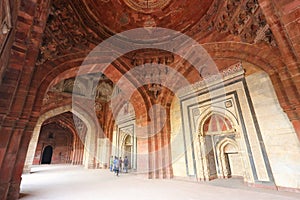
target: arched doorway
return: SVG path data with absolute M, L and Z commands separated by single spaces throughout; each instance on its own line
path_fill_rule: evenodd
M 83 124 L 85 130 L 79 134 L 74 135 L 75 140 L 70 148 L 71 152 L 72 164 L 79 165 L 83 164 L 87 168 L 93 168 L 94 164 L 94 153 L 95 154 L 92 150 L 87 153 L 86 148 L 84 148 L 84 145 L 88 146 L 88 149 L 94 149 L 95 147 L 93 141 L 93 137 L 96 135 L 95 132 L 97 125 L 93 123 L 93 120 L 86 114 L 87 112 L 79 107 L 76 106 L 76 110 L 72 110 L 72 105 L 68 105 L 62 106 L 46 112 L 40 116 L 36 126 L 34 130 L 32 138 L 29 145 L 23 172 L 28 173 L 30 172 L 32 164 L 42 164 L 44 144 L 51 144 L 56 147 L 58 146 L 53 143 L 47 143 L 49 142 L 42 143 L 41 148 L 38 155 L 36 155 L 38 144 L 39 139 L 41 131 L 43 124 L 47 123 L 47 120 L 52 120 L 58 116 L 68 112 L 72 112 L 76 116 L 76 119 L 79 118 L 76 122 L 80 129 L 79 124 Z M 55 161 L 54 155 L 52 155 L 51 161 Z M 90 135 L 88 139 L 89 143 L 86 140 L 88 135 Z M 93 156 L 89 156 L 89 153 L 93 155 Z M 57 151 L 59 156 L 59 151 Z M 55 137 L 55 133 L 53 136 Z M 39 158 L 41 159 L 34 159 Z M 78 149 L 78 151 L 75 150 Z
M 233 176 L 243 176 L 243 167 L 236 140 L 236 132 L 233 124 L 230 119 L 223 115 L 218 113 L 211 113 L 204 121 L 202 125 L 202 135 L 200 135 L 203 139 L 200 138 L 201 144 L 205 149 L 207 174 L 207 179 L 210 180 L 217 178 L 229 178 Z
M 228 178 L 232 177 L 243 176 L 243 166 L 242 162 L 241 157 L 238 150 L 238 146 L 235 140 L 229 138 L 225 138 L 217 144 L 216 149 L 218 163 L 219 173 L 218 177 L 221 178 Z
M 49 145 L 45 147 L 42 155 L 42 159 L 41 164 L 50 164 L 52 159 L 53 150 L 52 146 Z
M 123 146 L 122 151 L 123 149 L 122 156 L 123 160 L 125 157 L 126 156 L 127 156 L 129 165 L 128 168 L 130 169 L 132 165 L 131 161 L 132 161 L 132 136 L 128 135 L 127 135 L 124 140 Z

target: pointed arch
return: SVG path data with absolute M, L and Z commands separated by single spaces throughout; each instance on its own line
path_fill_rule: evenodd
M 217 144 L 216 149 L 218 154 L 219 153 L 224 153 L 225 151 L 225 147 L 228 145 L 232 145 L 237 152 L 238 150 L 238 146 L 235 140 L 227 137 L 225 138 Z
M 230 125 L 230 129 L 225 130 L 222 132 L 232 133 L 237 131 L 237 127 L 239 126 L 238 120 L 234 114 L 228 110 L 220 107 L 210 107 L 203 111 L 198 120 L 197 126 L 196 130 L 197 130 L 199 136 L 204 136 L 205 133 L 204 132 L 205 126 L 208 120 L 214 116 L 214 115 L 217 116 L 225 122 L 226 122 L 228 128 Z
M 64 105 L 66 106 L 59 107 L 46 112 L 40 116 L 36 125 L 34 129 L 32 137 L 30 141 L 26 157 L 24 169 L 23 171 L 26 172 L 30 172 L 31 167 L 34 157 L 35 151 L 37 146 L 38 140 L 40 133 L 41 128 L 44 122 L 48 119 L 64 113 L 67 112 L 71 112 L 73 113 L 81 119 L 85 124 L 87 128 L 87 132 L 86 137 L 89 140 L 85 143 L 89 145 L 89 147 L 85 147 L 85 153 L 88 149 L 89 150 L 88 154 L 86 154 L 85 158 L 86 156 L 85 164 L 84 162 L 85 167 L 92 167 L 93 163 L 94 163 L 92 158 L 95 156 L 93 152 L 94 149 L 96 148 L 94 143 L 96 139 L 96 132 L 98 124 L 93 123 L 92 117 L 91 119 L 88 114 L 82 109 L 77 108 L 76 110 L 73 110 L 71 105 Z M 91 159 L 90 157 L 91 152 L 93 155 Z
M 63 58 L 58 58 L 56 61 L 48 62 L 43 65 L 45 70 L 39 77 L 39 75 L 35 77 L 39 83 L 36 93 L 35 104 L 34 111 L 39 111 L 42 105 L 43 99 L 46 92 L 52 86 L 58 83 L 62 80 L 71 78 L 77 76 L 79 72 L 79 68 L 93 69 L 93 66 L 97 65 L 101 59 L 97 57 L 90 57 L 86 58 L 86 52 L 81 54 L 76 54 L 76 59 L 74 59 L 74 56 L 66 56 Z M 148 120 L 147 110 L 151 104 L 147 96 L 147 93 L 145 89 L 141 87 L 137 92 L 134 92 L 130 100 L 133 101 L 132 104 L 135 105 L 139 104 L 139 107 L 134 107 L 137 116 L 143 116 L 136 122 L 142 124 L 143 122 Z M 121 71 L 128 70 L 125 68 L 131 68 L 128 66 L 123 66 L 123 68 L 117 68 L 114 63 L 108 65 L 107 71 L 102 72 L 115 84 L 122 75 Z M 118 102 L 117 108 L 115 110 L 114 116 L 117 116 L 117 114 L 122 107 L 124 102 Z M 104 61 L 106 58 L 104 55 L 102 58 Z M 88 69 L 85 73 L 89 73 Z M 82 64 L 84 60 L 86 63 Z M 79 73 L 84 74 L 83 71 Z M 47 73 L 44 72 L 48 69 Z M 139 103 L 143 101 L 143 104 Z
M 235 153 L 239 155 L 237 156 L 241 155 L 239 153 L 240 151 L 237 142 L 233 139 L 226 137 L 224 139 L 219 142 L 216 146 L 216 153 L 219 170 L 218 178 L 228 178 L 231 176 L 231 172 L 229 160 L 227 153 Z M 233 147 L 230 152 L 226 151 L 226 147 L 227 147 L 229 146 Z

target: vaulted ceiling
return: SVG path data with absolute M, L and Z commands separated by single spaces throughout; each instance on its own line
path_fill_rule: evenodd
M 265 43 L 272 47 L 277 45 L 272 33 L 260 8 L 257 0 L 184 0 L 180 1 L 160 0 L 141 0 L 137 1 L 129 0 L 66 0 L 62 1 L 58 0 L 53 0 L 44 35 L 39 57 L 37 64 L 40 65 L 50 60 L 53 60 L 66 55 L 78 52 L 90 50 L 108 37 L 120 32 L 136 28 L 147 27 L 161 27 L 179 31 L 195 39 L 200 43 L 205 43 L 223 41 L 228 41 L 245 42 L 250 44 L 259 43 Z
M 41 69 L 41 73 L 58 68 L 57 76 L 50 86 L 66 84 L 70 85 L 68 91 L 72 92 L 72 87 L 69 83 L 74 83 L 74 76 L 76 76 L 76 62 L 78 67 L 91 50 L 108 38 L 124 31 L 140 28 L 159 27 L 174 30 L 187 35 L 203 45 L 221 42 L 231 42 L 249 44 L 260 47 L 266 47 L 277 50 L 277 43 L 262 11 L 257 0 L 182 0 L 178 1 L 164 0 L 52 0 L 50 10 L 43 35 L 36 66 Z M 112 86 L 123 75 L 132 68 L 140 64 L 151 63 L 155 61 L 170 66 L 184 76 L 191 83 L 201 80 L 201 75 L 185 60 L 179 56 L 168 52 L 152 49 L 140 49 L 123 55 L 112 64 L 113 66 L 106 75 Z M 57 102 L 60 98 L 64 103 L 69 97 L 64 94 L 57 94 L 65 90 L 53 90 L 49 87 L 50 91 L 45 97 L 43 104 L 47 110 L 51 102 Z M 229 66 L 238 63 L 239 59 L 233 58 L 227 59 L 219 58 L 214 60 L 220 71 Z M 145 96 L 153 96 L 151 86 L 144 86 Z M 253 65 L 243 64 L 249 74 L 255 69 Z M 104 116 L 100 108 L 98 117 Z M 65 65 L 64 70 L 59 69 L 61 65 Z M 101 86 L 101 81 L 97 84 Z M 101 104 L 101 108 L 106 106 Z M 50 101 L 45 101 L 50 98 Z

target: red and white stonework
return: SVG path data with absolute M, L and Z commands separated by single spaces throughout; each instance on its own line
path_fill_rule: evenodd
M 18 199 L 22 173 L 30 172 L 31 165 L 44 163 L 45 156 L 51 150 L 51 163 L 82 165 L 89 169 L 108 168 L 110 156 L 129 157 L 130 170 L 143 174 L 150 178 L 164 179 L 177 177 L 197 181 L 207 181 L 219 178 L 242 177 L 248 185 L 284 190 L 300 191 L 300 61 L 300 0 L 197 0 L 181 1 L 85 0 L 1 0 L 0 9 L 0 199 Z M 110 52 L 103 53 L 101 58 L 86 56 L 103 41 L 121 32 L 143 27 L 147 30 L 158 27 L 177 31 L 193 39 L 205 49 L 217 67 L 221 79 L 215 79 L 215 70 L 206 65 L 205 73 L 197 71 L 187 59 L 168 51 L 141 48 L 119 56 L 103 72 L 95 73 L 97 64 L 107 62 Z M 183 76 L 190 84 L 176 93 L 161 84 L 148 84 L 140 86 L 139 80 L 151 74 L 151 65 L 147 72 L 134 76 L 123 76 L 137 66 L 143 64 L 163 64 Z M 123 91 L 115 85 L 124 77 L 128 80 L 128 87 L 138 86 L 128 101 L 111 102 L 115 95 Z M 84 81 L 76 82 L 75 78 L 84 61 Z M 138 131 L 147 126 L 150 137 L 142 137 Z M 170 71 L 155 72 L 161 80 Z M 175 86 L 182 85 L 178 78 L 172 78 L 171 83 Z M 158 103 L 161 107 L 154 112 L 151 108 Z M 88 98 L 91 93 L 95 94 L 95 99 Z M 75 103 L 72 95 L 77 97 Z

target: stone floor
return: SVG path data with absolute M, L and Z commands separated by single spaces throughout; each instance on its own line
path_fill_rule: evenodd
M 300 193 L 281 192 L 265 189 L 260 189 L 247 187 L 238 179 L 212 181 L 208 183 L 201 183 L 173 180 L 150 180 L 143 177 L 131 174 L 122 174 L 118 177 L 107 170 L 87 170 L 77 166 L 55 165 L 46 165 L 44 166 L 36 166 L 32 168 L 32 174 L 23 174 L 21 188 L 21 200 L 34 199 L 68 199 L 72 199 L 86 200 L 90 199 L 119 200 L 135 199 L 144 200 L 210 200 L 222 200 L 276 200 L 293 200 L 300 199 Z

